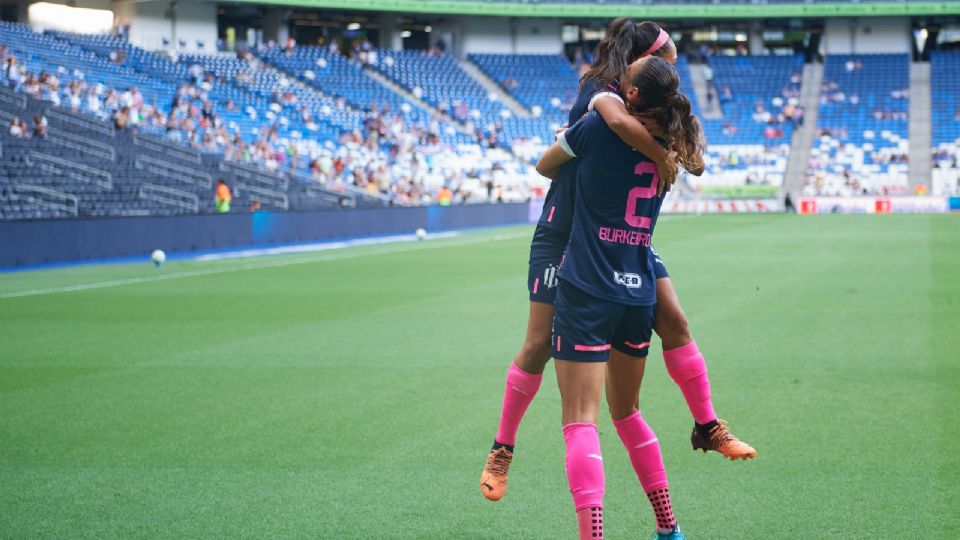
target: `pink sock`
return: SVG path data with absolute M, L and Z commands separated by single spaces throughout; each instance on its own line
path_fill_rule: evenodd
M 603 509 L 600 507 L 588 507 L 582 509 L 577 512 L 578 524 L 579 540 L 603 540 Z
M 664 351 L 664 359 L 669 374 L 679 387 L 688 405 L 689 410 L 698 424 L 706 424 L 717 419 L 711 400 L 711 391 L 706 364 L 703 356 L 700 352 L 694 340 L 688 344 L 678 348 Z
M 564 426 L 563 430 L 566 446 L 566 470 L 571 493 L 573 497 L 575 508 L 578 512 L 586 508 L 603 508 L 603 502 L 605 477 L 599 439 L 596 425 L 589 423 L 572 423 Z
M 661 488 L 669 486 L 659 443 L 655 434 L 638 411 L 623 419 L 614 421 L 617 432 L 627 451 L 630 461 L 646 494 Z
M 525 372 L 514 363 L 511 363 L 506 380 L 506 386 L 501 413 L 501 417 L 496 439 L 498 443 L 511 446 L 515 445 L 515 438 L 521 421 L 529 405 L 538 391 L 542 380 L 542 374 L 533 374 Z
M 668 487 L 664 487 L 647 493 L 648 498 L 654 510 L 658 531 L 663 532 L 670 531 L 676 524 L 676 520 L 673 511 Z

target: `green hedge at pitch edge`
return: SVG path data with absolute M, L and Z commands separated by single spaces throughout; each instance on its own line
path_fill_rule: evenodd
M 749 199 L 764 198 L 776 198 L 779 196 L 780 188 L 775 186 L 763 185 L 746 185 L 742 186 L 705 186 L 700 189 L 700 193 L 703 197 L 710 198 L 745 198 Z

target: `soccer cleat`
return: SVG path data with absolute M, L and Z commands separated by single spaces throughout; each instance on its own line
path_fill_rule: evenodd
M 489 454 L 481 476 L 480 483 L 481 490 L 485 498 L 492 501 L 498 501 L 503 497 L 507 488 L 507 477 L 510 464 L 512 460 L 512 452 L 506 448 L 501 447 L 491 451 Z
M 756 450 L 736 437 L 731 433 L 727 424 L 724 420 L 718 420 L 716 425 L 710 429 L 706 439 L 699 433 L 695 426 L 691 436 L 691 442 L 694 450 L 703 450 L 705 454 L 708 450 L 715 451 L 732 460 L 741 459 L 745 460 L 755 458 L 757 454 Z
M 675 524 L 673 528 L 669 532 L 663 533 L 655 530 L 650 540 L 685 540 L 685 536 L 680 529 L 679 525 Z

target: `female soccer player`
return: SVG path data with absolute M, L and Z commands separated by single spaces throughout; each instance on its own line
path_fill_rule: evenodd
M 556 271 L 567 245 L 573 213 L 576 162 L 563 167 L 551 186 L 531 244 L 528 284 L 530 295 L 530 308 L 525 342 L 509 367 L 498 432 L 481 476 L 481 491 L 486 498 L 495 501 L 504 496 L 517 432 L 524 413 L 538 391 L 545 366 L 550 357 L 550 337 L 556 288 Z M 628 64 L 638 58 L 653 55 L 674 63 L 677 57 L 676 46 L 664 30 L 652 22 L 637 23 L 621 17 L 611 24 L 604 39 L 598 45 L 595 63 L 581 81 L 581 92 L 569 118 L 571 126 L 591 108 L 596 108 L 607 124 L 620 138 L 656 161 L 661 184 L 671 183 L 675 174 L 675 164 L 637 119 L 630 115 L 616 94 L 618 81 L 625 76 Z M 680 387 L 696 422 L 692 439 L 695 449 L 716 450 L 731 458 L 756 455 L 754 450 L 734 437 L 723 423 L 719 422 L 713 410 L 705 363 L 689 331 L 688 324 L 664 265 L 657 256 L 656 263 L 658 302 L 655 330 L 661 338 L 668 371 Z M 679 162 L 690 172 L 700 174 L 703 170 L 702 156 L 692 155 Z
M 565 132 L 541 159 L 536 168 L 543 176 L 553 177 L 570 159 L 579 158 L 574 217 L 568 247 L 558 272 L 560 284 L 555 304 L 552 345 L 562 403 L 563 432 L 566 444 L 566 471 L 578 518 L 580 539 L 602 539 L 603 519 L 604 472 L 597 427 L 599 405 L 605 379 L 608 385 L 608 401 L 617 430 L 656 516 L 656 539 L 684 539 L 671 509 L 667 477 L 657 439 L 637 408 L 639 390 L 653 327 L 656 301 L 655 254 L 650 246 L 663 198 L 658 193 L 659 180 L 653 163 L 621 140 L 597 114 L 589 114 Z M 624 90 L 634 110 L 652 117 L 663 129 L 682 162 L 702 156 L 704 145 L 700 124 L 692 114 L 689 99 L 677 91 L 679 80 L 673 65 L 658 57 L 645 57 L 632 64 Z M 620 352 L 622 357 L 611 358 L 611 348 Z

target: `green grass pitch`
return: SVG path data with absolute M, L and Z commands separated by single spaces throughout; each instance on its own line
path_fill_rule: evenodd
M 88 266 L 0 275 L 0 538 L 575 538 L 576 524 L 564 473 L 559 401 L 552 365 L 520 431 L 508 494 L 497 504 L 482 499 L 477 480 L 496 427 L 506 369 L 524 334 L 527 307 L 525 277 L 530 226 L 475 232 L 463 237 L 246 260 L 174 261 L 159 269 L 141 265 Z M 956 216 L 741 216 L 664 218 L 655 242 L 666 262 L 711 371 L 715 405 L 739 435 L 759 449 L 757 461 L 733 463 L 689 449 L 690 418 L 679 392 L 666 375 L 659 348 L 652 350 L 640 402 L 663 447 L 678 519 L 690 538 L 960 538 L 960 219 Z M 606 527 L 610 539 L 646 537 L 654 520 L 607 415 L 600 418 L 607 476 Z

